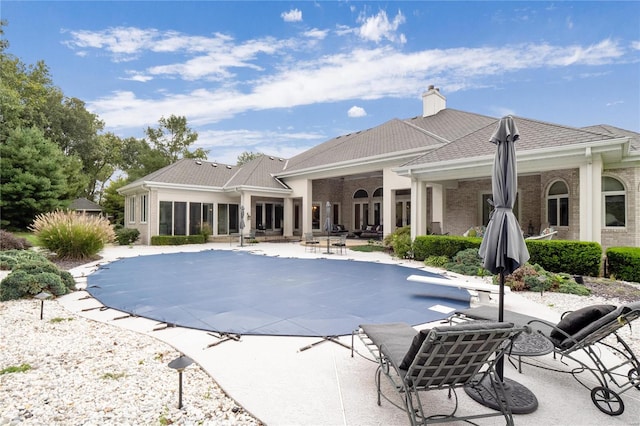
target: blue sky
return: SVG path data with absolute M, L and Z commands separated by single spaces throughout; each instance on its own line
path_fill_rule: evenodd
M 1 1 L 0 16 L 9 22 L 4 33 L 10 44 L 8 51 L 29 65 L 43 59 L 50 68 L 54 83 L 69 97 L 78 97 L 105 122 L 105 129 L 123 137 L 143 137 L 146 126 L 156 126 L 160 116 L 185 115 L 191 128 L 199 133 L 197 145 L 209 150 L 209 159 L 233 165 L 242 151 L 260 152 L 286 158 L 336 136 L 373 127 L 395 118 L 409 118 L 421 114 L 421 94 L 433 83 L 447 98 L 447 107 L 497 117 L 509 114 L 577 127 L 604 123 L 640 132 L 640 2 L 557 2 L 319 1 L 233 1 L 120 1 Z

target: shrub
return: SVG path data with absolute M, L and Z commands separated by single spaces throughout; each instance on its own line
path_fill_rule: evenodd
M 5 251 L 0 251 L 0 270 L 12 270 L 20 264 L 33 261 L 47 261 L 46 257 L 39 253 L 34 251 L 26 250 L 9 250 Z
M 590 290 L 586 287 L 577 283 L 570 274 L 562 273 L 556 273 L 545 271 L 540 265 L 527 263 L 510 274 L 505 277 L 505 285 L 509 286 L 513 291 L 548 291 L 565 293 L 583 295 L 590 295 Z M 498 282 L 498 276 L 494 276 L 494 283 Z
M 60 258 L 83 259 L 93 257 L 103 248 L 105 244 L 114 241 L 115 234 L 108 220 L 102 217 L 90 215 L 79 215 L 73 212 L 58 211 L 42 214 L 37 216 L 31 228 L 37 236 L 42 246 L 54 253 Z
M 386 236 L 384 240 L 384 245 L 392 248 L 395 256 L 399 258 L 409 258 L 413 257 L 411 237 L 411 229 L 408 225 L 401 228 L 397 228 L 393 233 Z
M 612 247 L 607 249 L 606 253 L 609 273 L 619 280 L 636 282 L 640 282 L 640 248 L 634 247 Z
M 425 265 L 434 267 L 443 268 L 450 262 L 450 259 L 446 256 L 428 256 L 424 261 Z
M 115 231 L 115 237 L 119 245 L 126 245 L 133 244 L 139 238 L 140 232 L 138 229 L 132 228 L 121 228 Z
M 25 250 L 33 246 L 24 238 L 18 237 L 10 232 L 4 230 L 0 230 L 0 251 L 13 250 Z
M 13 270 L 0 284 L 0 301 L 12 300 L 35 295 L 42 291 L 46 291 L 56 296 L 64 295 L 70 291 L 75 289 L 75 281 L 69 272 L 58 269 L 56 265 L 45 259 L 38 259 L 34 260 L 29 260 L 23 263 L 18 264 Z
M 550 240 L 546 241 L 538 240 L 527 240 L 526 243 L 530 256 L 529 262 L 538 264 L 548 271 L 557 272 L 564 272 L 576 275 L 598 276 L 600 272 L 602 253 L 602 248 L 598 243 L 592 242 L 569 241 L 563 240 Z
M 212 230 L 210 225 L 207 223 L 206 223 L 202 225 L 202 226 L 199 233 L 203 236 L 204 242 L 207 242 L 209 238 L 212 234 Z
M 197 235 L 181 236 L 177 236 L 159 235 L 151 237 L 151 245 L 172 245 L 195 244 L 201 244 L 205 242 L 203 235 L 199 234 Z
M 423 260 L 430 256 L 446 256 L 451 259 L 459 252 L 471 248 L 478 250 L 482 241 L 482 238 L 472 237 L 436 235 L 425 235 L 423 236 L 418 236 L 413 243 L 414 258 L 417 260 Z
M 482 264 L 482 259 L 478 254 L 478 250 L 474 248 L 470 248 L 461 251 L 454 256 L 451 262 L 446 264 L 446 269 L 453 272 L 471 276 L 483 276 L 490 275 L 490 272 L 485 269 Z

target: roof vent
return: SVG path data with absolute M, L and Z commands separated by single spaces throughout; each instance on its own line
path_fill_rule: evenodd
M 272 156 L 269 157 L 270 160 L 274 160 L 274 157 Z
M 198 165 L 202 165 L 202 161 L 198 160 L 197 160 L 194 162 Z
M 282 162 L 285 160 L 283 158 L 279 158 L 279 161 Z
M 228 165 L 225 167 L 228 169 L 232 169 L 232 166 Z
M 217 167 L 218 165 L 218 164 L 214 162 L 213 164 L 212 162 L 212 167 Z

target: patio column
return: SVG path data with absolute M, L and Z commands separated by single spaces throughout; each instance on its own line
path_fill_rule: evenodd
M 426 234 L 427 226 L 427 213 L 426 209 L 427 193 L 426 183 L 412 178 L 411 187 L 411 237 L 413 241 L 417 236 Z
M 304 187 L 302 197 L 302 230 L 303 234 L 312 232 L 312 209 L 313 201 L 312 180 L 306 179 Z
M 440 222 L 440 228 L 444 233 L 444 189 L 442 184 L 431 183 L 432 193 L 432 204 L 431 209 L 432 215 L 431 222 Z
M 601 187 L 603 163 L 600 155 L 592 155 L 590 148 L 586 148 L 585 154 L 588 160 L 586 164 L 581 165 L 579 169 L 579 201 L 580 205 L 579 214 L 579 220 L 580 232 L 579 237 L 581 241 L 591 241 L 601 243 L 602 217 L 602 207 L 601 203 L 602 195 L 602 189 Z
M 293 200 L 290 198 L 284 198 L 283 209 L 283 236 L 288 237 L 293 236 Z

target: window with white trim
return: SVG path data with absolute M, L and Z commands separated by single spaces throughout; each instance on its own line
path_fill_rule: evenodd
M 128 207 L 129 218 L 128 216 L 129 223 L 135 223 L 135 196 L 131 196 L 130 198 L 129 196 L 129 209 Z
M 146 223 L 147 221 L 148 207 L 148 198 L 147 194 L 144 194 L 140 196 L 140 222 L 142 223 Z
M 626 227 L 626 193 L 624 185 L 617 179 L 607 176 L 602 176 L 602 183 L 603 209 L 604 227 Z
M 547 195 L 547 220 L 550 226 L 569 226 L 569 197 L 567 185 L 562 181 L 555 181 L 549 188 Z

